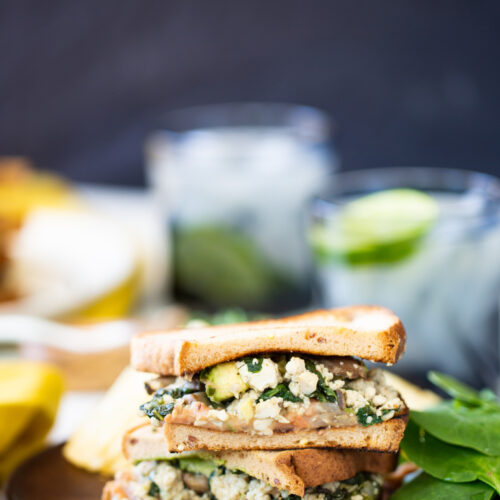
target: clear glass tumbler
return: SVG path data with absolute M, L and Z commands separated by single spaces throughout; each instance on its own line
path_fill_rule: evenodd
M 259 103 L 234 103 L 190 108 L 171 113 L 163 121 L 162 128 L 151 136 L 146 146 L 147 169 L 150 182 L 164 210 L 173 234 L 173 249 L 175 292 L 177 297 L 194 300 L 213 307 L 240 306 L 247 309 L 274 312 L 307 305 L 310 299 L 311 283 L 311 265 L 307 244 L 304 237 L 307 206 L 313 196 L 318 193 L 335 166 L 335 158 L 330 147 L 330 121 L 323 112 L 309 107 L 281 104 Z
M 335 175 L 330 190 L 313 203 L 309 235 L 314 254 L 322 304 L 329 307 L 353 304 L 378 304 L 388 307 L 401 317 L 408 333 L 407 352 L 395 368 L 408 375 L 421 376 L 431 369 L 447 372 L 475 385 L 495 387 L 499 376 L 500 225 L 500 179 L 474 172 L 445 169 L 403 167 L 356 171 Z

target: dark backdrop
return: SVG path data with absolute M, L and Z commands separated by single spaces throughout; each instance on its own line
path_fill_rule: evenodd
M 132 184 L 143 183 L 142 143 L 163 112 L 188 105 L 239 100 L 273 100 L 298 102 L 323 107 L 335 117 L 338 127 L 337 141 L 345 168 L 401 164 L 451 166 L 500 173 L 499 111 L 500 107 L 500 2 L 473 0 L 277 0 L 261 1 L 209 0 L 59 0 L 4 0 L 0 2 L 0 153 L 29 155 L 41 166 L 51 168 L 78 180 Z

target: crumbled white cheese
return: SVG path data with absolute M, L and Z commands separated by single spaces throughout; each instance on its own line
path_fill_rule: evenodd
M 367 405 L 367 401 L 362 395 L 362 394 L 355 390 L 347 390 L 344 392 L 346 405 L 349 409 L 350 408 L 357 410 Z
M 368 384 L 364 392 L 364 397 L 368 400 L 372 400 L 376 394 L 376 389 L 374 385 L 370 384 L 369 386 Z
M 327 383 L 333 379 L 333 375 L 329 369 L 321 363 L 317 363 L 315 367 L 322 376 Z
M 239 373 L 242 378 L 249 386 L 257 391 L 262 392 L 268 388 L 275 388 L 282 379 L 278 365 L 271 360 L 267 358 L 263 360 L 261 370 L 254 373 L 249 371 L 245 362 L 238 362 L 237 365 Z
M 385 377 L 381 376 L 379 370 L 372 370 L 370 373 L 370 379 L 358 379 L 348 382 L 347 386 L 348 390 L 343 391 L 345 396 L 346 406 L 356 410 L 366 405 L 372 406 L 376 411 L 376 415 L 386 420 L 391 419 L 394 415 L 393 410 L 397 410 L 403 406 L 403 402 L 395 390 L 385 385 Z M 384 414 L 384 410 L 392 410 Z
M 399 397 L 395 397 L 391 399 L 383 404 L 382 407 L 385 409 L 397 409 L 401 407 L 402 406 L 402 402 L 400 398 Z
M 306 370 L 304 360 L 298 357 L 292 357 L 287 363 L 285 367 L 286 372 L 285 377 L 289 381 L 293 375 L 299 374 Z
M 251 479 L 248 486 L 248 491 L 246 496 L 246 500 L 269 500 L 272 498 L 277 498 L 273 494 L 277 490 L 264 482 L 256 479 Z
M 156 462 L 148 460 L 140 462 L 135 469 L 137 473 L 141 476 L 147 477 L 154 469 L 156 465 Z
M 260 419 L 268 418 L 272 418 L 276 419 L 280 413 L 281 409 L 282 398 L 273 397 L 267 400 L 259 402 L 255 407 L 255 418 Z
M 150 478 L 157 484 L 160 489 L 162 499 L 169 500 L 176 500 L 179 498 L 190 498 L 185 495 L 186 490 L 182 480 L 182 472 L 166 463 L 160 461 L 150 475 Z
M 224 422 L 228 420 L 228 413 L 223 409 L 218 410 L 212 409 L 208 411 L 207 416 L 210 419 L 217 419 Z
M 253 423 L 253 427 L 255 431 L 256 431 L 260 434 L 269 436 L 273 434 L 272 428 L 273 422 L 273 420 L 269 418 L 265 419 L 255 419 Z
M 248 490 L 247 475 L 235 474 L 227 471 L 223 474 L 212 478 L 210 482 L 211 493 L 218 499 L 231 500 L 240 500 L 245 497 Z
M 387 402 L 386 397 L 380 394 L 376 394 L 372 399 L 372 402 L 374 406 L 378 407 L 383 405 Z
M 333 391 L 343 388 L 345 385 L 345 381 L 340 379 L 332 381 L 326 383 Z
M 395 414 L 395 411 L 393 410 L 390 411 L 382 415 L 382 420 L 385 421 L 389 420 L 393 418 Z
M 319 379 L 317 375 L 306 369 L 304 360 L 297 357 L 292 357 L 285 366 L 285 379 L 290 381 L 289 388 L 292 393 L 296 396 L 308 395 L 312 393 L 316 390 L 317 384 Z
M 290 390 L 295 396 L 308 395 L 312 394 L 316 390 L 317 384 L 319 379 L 317 375 L 307 370 L 298 375 L 294 375 L 291 382 L 289 386 Z

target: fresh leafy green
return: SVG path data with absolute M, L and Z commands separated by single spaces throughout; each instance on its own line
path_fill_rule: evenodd
M 480 392 L 479 392 L 449 376 L 434 371 L 429 373 L 428 378 L 432 383 L 443 390 L 450 396 L 466 404 L 474 406 L 480 406 L 494 404 L 499 410 L 500 408 L 498 400 L 492 391 L 486 389 Z
M 264 358 L 247 357 L 242 359 L 245 363 L 247 367 L 249 372 L 253 373 L 257 373 L 261 371 Z
M 456 482 L 469 482 L 480 480 L 488 484 L 500 492 L 500 456 L 496 457 L 488 456 L 471 449 L 452 445 L 442 442 L 418 427 L 416 423 L 410 420 L 401 445 L 402 455 L 434 477 L 447 481 Z
M 295 396 L 285 384 L 282 383 L 277 385 L 274 389 L 269 389 L 261 394 L 257 401 L 267 400 L 273 397 L 282 397 L 285 401 L 296 402 L 302 402 L 302 398 Z
M 160 489 L 158 485 L 153 481 L 151 483 L 147 495 L 153 497 L 159 497 L 160 493 Z
M 317 375 L 318 379 L 317 390 L 310 396 L 317 399 L 322 402 L 337 402 L 338 398 L 336 392 L 328 386 L 323 376 L 316 367 L 315 363 L 309 359 L 305 359 L 305 365 L 307 370 Z
M 500 455 L 500 411 L 495 411 L 491 405 L 487 405 L 472 407 L 461 405 L 451 401 L 447 401 L 425 411 L 412 411 L 412 418 L 418 425 L 437 438 L 451 444 L 472 448 L 488 455 Z
M 448 376 L 435 372 L 431 372 L 428 379 L 455 399 L 447 401 L 425 411 L 413 411 L 401 445 L 402 457 L 417 464 L 425 472 L 404 486 L 392 498 L 399 500 L 428 499 L 432 500 L 451 499 L 491 499 L 495 494 L 495 490 L 500 494 L 500 407 L 497 397 L 489 390 L 477 391 Z
M 485 484 L 478 481 L 469 483 L 454 483 L 442 481 L 434 478 L 428 474 L 422 473 L 415 479 L 408 483 L 398 490 L 391 496 L 391 500 L 491 500 L 495 495 L 495 491 Z

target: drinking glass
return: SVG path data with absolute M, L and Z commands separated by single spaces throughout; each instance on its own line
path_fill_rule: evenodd
M 452 374 L 476 386 L 495 386 L 499 375 L 500 225 L 500 179 L 480 173 L 447 169 L 402 167 L 364 170 L 335 175 L 328 191 L 315 200 L 312 206 L 309 236 L 315 257 L 316 272 L 323 305 L 328 307 L 355 304 L 378 304 L 392 309 L 402 320 L 408 335 L 406 353 L 396 367 L 405 374 L 422 375 L 432 369 Z M 363 198 L 371 193 L 407 187 L 413 191 L 401 191 Z M 405 210 L 401 205 L 394 196 L 404 198 Z
M 151 185 L 163 209 L 173 235 L 174 284 L 176 297 L 196 301 L 212 307 L 240 306 L 247 309 L 275 312 L 303 306 L 309 303 L 311 290 L 311 266 L 307 243 L 304 238 L 307 206 L 313 196 L 317 194 L 336 165 L 335 155 L 330 147 L 330 121 L 324 112 L 309 107 L 283 104 L 257 103 L 235 103 L 190 108 L 171 113 L 163 121 L 162 128 L 152 135 L 146 145 L 147 170 Z

